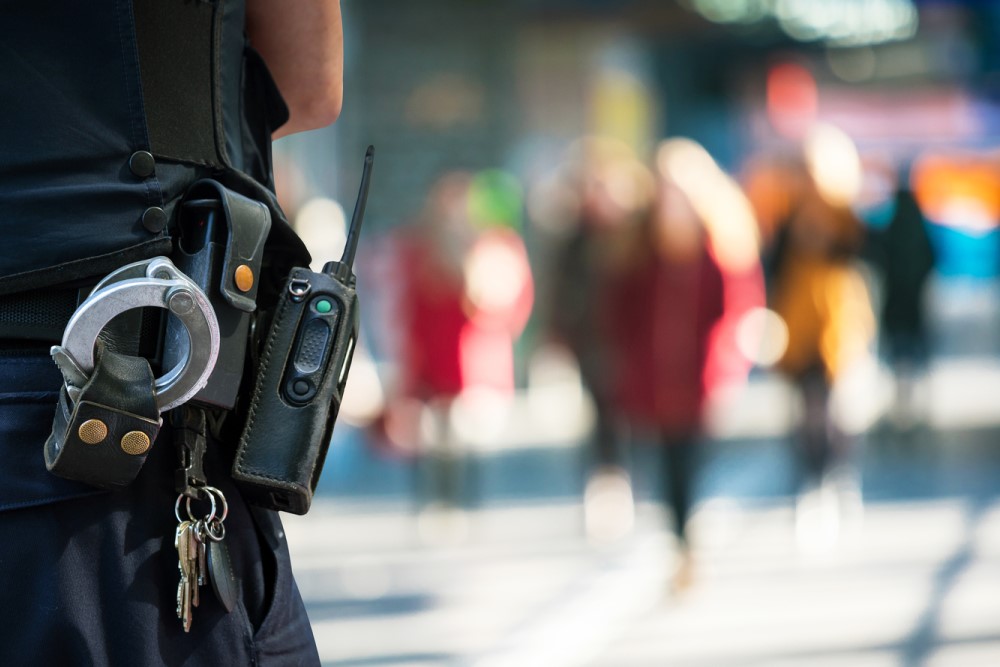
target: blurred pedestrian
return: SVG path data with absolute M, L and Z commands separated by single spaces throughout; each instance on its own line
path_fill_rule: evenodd
M 473 389 L 492 395 L 509 396 L 514 390 L 513 344 L 529 316 L 533 299 L 533 286 L 525 248 L 512 220 L 491 219 L 488 212 L 496 210 L 482 203 L 489 199 L 487 179 L 461 171 L 444 174 L 433 186 L 417 225 L 403 233 L 399 243 L 404 289 L 398 300 L 398 322 L 402 330 L 399 383 L 389 409 L 414 416 L 413 401 L 423 405 L 424 428 L 419 428 L 420 417 L 410 420 L 429 477 L 427 493 L 434 508 L 453 510 L 465 504 L 469 492 L 463 472 L 466 465 L 463 449 L 452 423 L 456 399 Z
M 571 147 L 562 175 L 572 210 L 564 213 L 571 226 L 558 251 L 552 269 L 553 282 L 548 305 L 549 319 L 548 334 L 571 351 L 579 365 L 582 382 L 591 396 L 595 410 L 595 426 L 589 445 L 588 480 L 585 498 L 585 520 L 588 536 L 599 541 L 617 538 L 631 529 L 633 515 L 631 483 L 623 439 L 613 413 L 607 308 L 616 298 L 609 293 L 616 275 L 630 259 L 628 244 L 640 219 L 648 209 L 653 189 L 653 180 L 649 171 L 624 143 L 602 137 L 585 137 Z
M 690 585 L 692 574 L 692 555 L 688 526 L 693 500 L 704 414 L 710 394 L 745 378 L 750 364 L 735 346 L 737 324 L 747 311 L 763 304 L 763 277 L 759 262 L 756 226 L 750 204 L 742 192 L 698 143 L 684 139 L 671 139 L 659 146 L 656 163 L 657 191 L 652 210 L 633 238 L 628 262 L 622 264 L 612 284 L 606 311 L 612 336 L 613 362 L 609 376 L 614 408 L 637 432 L 654 432 L 660 451 L 664 503 L 671 511 L 681 559 L 672 584 L 679 590 Z
M 797 517 L 800 538 L 812 546 L 833 544 L 839 533 L 840 503 L 855 492 L 856 478 L 852 465 L 853 438 L 831 414 L 831 393 L 853 365 L 865 358 L 874 333 L 874 319 L 865 282 L 856 265 L 864 239 L 864 229 L 851 207 L 860 184 L 860 163 L 854 145 L 846 135 L 831 127 L 820 127 L 809 136 L 805 144 L 803 171 L 789 216 L 777 239 L 779 251 L 774 261 L 773 308 L 787 325 L 788 345 L 777 367 L 798 389 L 804 408 L 797 439 L 800 472 L 800 498 Z
M 921 413 L 915 402 L 916 385 L 927 363 L 928 350 L 925 293 L 927 282 L 935 266 L 935 255 L 921 208 L 911 188 L 909 169 L 905 167 L 899 173 L 894 197 L 892 214 L 888 226 L 875 236 L 873 254 L 882 277 L 882 304 L 879 324 L 887 358 L 892 368 L 896 387 L 895 398 L 891 415 L 893 425 L 900 435 L 910 434 L 919 424 Z

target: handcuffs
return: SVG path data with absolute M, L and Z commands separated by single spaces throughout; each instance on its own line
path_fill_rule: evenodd
M 151 307 L 166 308 L 180 321 L 188 335 L 181 362 L 154 381 L 156 403 L 161 413 L 184 403 L 197 393 L 208 381 L 219 353 L 220 337 L 218 322 L 209 300 L 200 287 L 174 266 L 167 257 L 158 257 L 125 266 L 105 277 L 78 308 L 65 328 L 61 346 L 53 348 L 53 355 L 59 354 L 65 360 L 65 365 L 78 372 L 66 380 L 70 384 L 80 388 L 93 371 L 95 363 L 95 348 L 99 334 L 114 317 L 134 308 Z M 62 369 L 64 363 L 57 361 Z
M 55 474 L 102 487 L 120 487 L 129 484 L 138 472 L 162 423 L 161 413 L 184 404 L 207 384 L 220 352 L 220 333 L 217 318 L 206 293 L 164 256 L 125 265 L 104 278 L 78 308 L 66 327 L 61 344 L 50 351 L 65 379 L 51 434 L 45 445 L 46 466 Z M 182 350 L 177 363 L 156 379 L 147 359 L 115 353 L 100 341 L 99 334 L 113 318 L 127 311 L 146 307 L 166 308 L 183 326 L 187 339 L 176 341 Z

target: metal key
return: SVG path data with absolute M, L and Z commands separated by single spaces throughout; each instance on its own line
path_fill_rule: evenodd
M 197 523 L 194 535 L 198 545 L 198 575 L 197 582 L 199 586 L 204 586 L 207 580 L 207 544 L 208 538 L 205 532 L 205 522 L 202 520 Z
M 188 571 L 189 585 L 191 592 L 191 603 L 193 607 L 198 607 L 200 603 L 200 597 L 199 590 L 201 583 L 202 575 L 200 569 L 200 550 L 198 536 L 198 524 L 201 522 L 196 522 L 188 526 L 188 531 L 189 535 L 187 539 L 189 572 Z
M 175 536 L 175 547 L 178 553 L 180 578 L 177 595 L 177 615 L 181 620 L 185 632 L 189 632 L 191 624 L 191 605 L 192 601 L 191 578 L 190 545 L 191 534 L 190 529 L 192 521 L 181 521 L 177 528 Z
M 228 613 L 235 604 L 235 583 L 232 576 L 232 567 L 225 549 L 219 549 L 225 536 L 224 521 L 228 514 L 228 504 L 222 490 L 207 485 L 194 487 L 194 494 L 212 503 L 209 511 L 202 519 L 196 519 L 191 511 L 192 498 L 181 492 L 175 504 L 175 514 L 179 520 L 175 542 L 178 553 L 181 580 L 178 587 L 178 616 L 182 621 L 185 632 L 189 632 L 192 621 L 192 608 L 200 605 L 200 587 L 210 582 L 214 591 Z M 182 503 L 186 509 L 188 520 L 180 520 Z M 221 506 L 221 513 L 216 513 Z
M 183 556 L 186 552 L 186 545 L 182 545 L 186 529 L 185 523 L 190 522 L 180 522 L 176 528 L 174 546 L 178 553 L 179 562 L 178 567 L 180 574 L 180 580 L 178 585 L 177 598 L 177 614 L 178 618 L 182 618 L 185 596 L 184 589 L 186 585 L 184 570 Z

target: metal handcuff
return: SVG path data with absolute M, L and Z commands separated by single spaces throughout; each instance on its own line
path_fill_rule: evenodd
M 185 403 L 206 385 L 214 368 L 220 350 L 220 333 L 217 318 L 208 298 L 199 286 L 183 273 L 166 257 L 157 257 L 124 266 L 105 277 L 78 308 L 65 328 L 61 347 L 54 347 L 52 353 L 66 377 L 68 390 L 72 397 L 74 389 L 78 393 L 94 370 L 96 341 L 102 329 L 115 317 L 129 310 L 145 307 L 157 307 L 167 309 L 182 323 L 187 335 L 186 339 L 171 342 L 183 348 L 179 362 L 155 381 L 156 404 L 162 413 Z

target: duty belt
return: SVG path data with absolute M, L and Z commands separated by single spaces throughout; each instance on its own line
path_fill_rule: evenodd
M 97 282 L 66 287 L 57 287 L 0 296 L 0 348 L 30 347 L 40 347 L 58 343 L 62 340 L 64 330 L 79 305 L 88 295 Z M 107 348 L 118 353 L 144 357 L 155 361 L 160 358 L 160 346 L 162 342 L 162 311 L 158 309 L 142 309 L 129 311 L 115 318 L 101 334 L 101 339 Z

